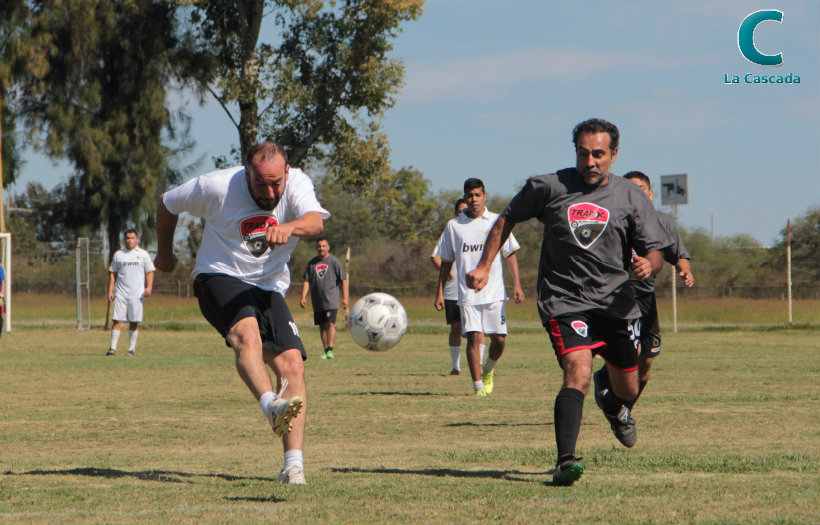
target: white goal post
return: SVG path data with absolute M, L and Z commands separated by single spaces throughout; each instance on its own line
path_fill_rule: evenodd
M 77 239 L 76 252 L 76 287 L 77 309 L 77 330 L 87 330 L 91 328 L 90 300 L 90 245 L 88 237 L 81 237 Z

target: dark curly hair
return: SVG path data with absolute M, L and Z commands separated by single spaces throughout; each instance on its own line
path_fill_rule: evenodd
M 610 151 L 617 150 L 619 143 L 619 131 L 616 125 L 602 119 L 590 118 L 576 125 L 572 133 L 573 143 L 577 149 L 578 143 L 578 139 L 581 134 L 588 133 L 592 133 L 605 132 L 609 134 L 610 138 Z

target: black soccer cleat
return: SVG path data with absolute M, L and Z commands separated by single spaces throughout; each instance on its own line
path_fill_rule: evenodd
M 584 471 L 584 467 L 580 462 L 581 458 L 577 458 L 573 455 L 569 455 L 559 460 L 557 465 L 553 473 L 553 485 L 560 486 L 570 486 L 581 477 Z

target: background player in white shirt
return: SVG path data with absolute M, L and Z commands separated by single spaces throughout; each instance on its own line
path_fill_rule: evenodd
M 284 466 L 278 478 L 281 483 L 305 484 L 303 453 L 305 417 L 295 417 L 306 412 L 306 392 L 303 362 L 307 357 L 295 323 L 284 299 L 291 280 L 287 264 L 298 238 L 315 236 L 323 231 L 323 220 L 331 215 L 318 202 L 312 182 L 302 171 L 288 166 L 285 152 L 277 143 L 260 143 L 248 152 L 245 166 L 216 171 L 196 178 L 163 194 L 158 205 L 157 224 L 158 249 L 155 264 L 160 271 L 172 271 L 177 263 L 173 251 L 173 237 L 179 214 L 185 211 L 206 220 L 194 270 L 194 288 L 202 313 L 235 352 L 237 371 L 260 405 L 275 434 L 282 437 L 284 452 Z M 267 365 L 275 372 L 279 391 L 275 394 Z M 292 397 L 283 398 L 286 388 Z
M 485 206 L 487 195 L 482 180 L 471 178 L 464 182 L 464 197 L 467 207 L 459 216 L 449 221 L 442 235 L 440 250 L 441 266 L 435 306 L 439 311 L 445 307 L 443 290 L 449 277 L 451 269 L 455 264 L 454 274 L 458 277 L 458 303 L 461 311 L 462 331 L 468 339 L 467 354 L 475 395 L 483 398 L 494 390 L 494 366 L 503 353 L 507 331 L 505 306 L 506 294 L 503 278 L 503 270 L 498 252 L 494 254 L 487 286 L 480 293 L 468 288 L 463 277 L 476 266 L 483 252 L 485 238 L 495 221 L 497 214 L 490 212 Z M 514 299 L 518 304 L 525 298 L 520 284 L 517 260 L 514 252 L 520 247 L 511 235 L 501 248 L 501 254 L 506 258 L 514 283 Z M 489 355 L 482 370 L 479 353 L 479 346 L 483 334 L 489 335 L 491 340 Z
M 462 336 L 460 307 L 458 305 L 458 280 L 452 268 L 444 290 L 445 319 L 450 328 L 448 340 L 451 358 L 451 368 L 450 375 L 460 375 L 461 340 Z M 442 237 L 440 236 L 431 255 L 431 261 L 438 272 L 441 266 L 440 250 Z M 454 216 L 457 217 L 467 206 L 463 198 L 459 198 L 456 202 L 454 208 Z M 483 363 L 485 347 L 482 334 L 481 342 L 479 346 L 480 354 L 480 362 Z
M 124 235 L 125 248 L 119 250 L 115 253 L 109 268 L 108 301 L 113 303 L 112 325 L 109 348 L 106 355 L 115 356 L 123 322 L 129 322 L 129 341 L 128 356 L 134 356 L 138 337 L 138 325 L 143 321 L 143 298 L 151 295 L 155 268 L 147 251 L 137 246 L 139 240 L 135 230 L 129 228 Z

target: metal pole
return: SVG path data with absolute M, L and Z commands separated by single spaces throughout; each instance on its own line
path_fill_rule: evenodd
M 715 218 L 714 214 L 711 214 L 711 241 L 714 242 L 715 228 Z
M 81 282 L 81 251 L 79 239 L 75 248 L 76 260 L 76 289 L 77 311 L 77 329 L 82 331 L 82 305 Z
M 787 272 L 787 286 L 788 308 L 788 324 L 791 325 L 793 320 L 792 315 L 792 286 L 791 263 L 791 245 L 790 222 L 790 218 L 787 221 L 787 242 L 786 246 Z
M 672 291 L 673 315 L 673 333 L 677 333 L 677 308 L 676 285 L 676 269 L 673 265 L 672 270 L 672 277 L 671 281 Z M 673 207 L 673 211 L 676 223 L 678 218 L 677 209 L 677 203 Z
M 346 251 L 345 266 L 345 270 L 348 282 L 348 295 L 350 296 L 350 263 L 350 257 L 351 259 L 350 251 L 350 247 L 347 247 Z M 345 329 L 349 329 L 349 321 L 348 308 L 346 305 L 344 308 L 345 325 L 344 323 Z

